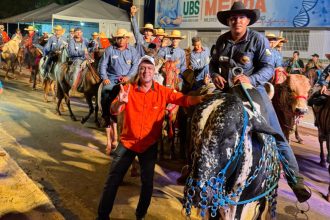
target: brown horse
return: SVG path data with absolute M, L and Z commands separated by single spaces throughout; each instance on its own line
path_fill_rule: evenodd
M 84 94 L 84 96 L 89 107 L 89 112 L 86 116 L 81 119 L 81 123 L 85 123 L 89 118 L 95 110 L 95 120 L 94 120 L 99 128 L 98 111 L 98 106 L 96 101 L 95 108 L 92 101 L 93 97 L 97 98 L 94 100 L 98 100 L 98 88 L 100 84 L 100 78 L 94 67 L 92 65 L 89 60 L 86 60 L 86 68 L 82 69 L 80 73 L 81 81 L 77 87 L 78 91 Z M 61 115 L 60 109 L 60 105 L 63 98 L 64 98 L 68 108 L 70 115 L 71 119 L 75 121 L 77 120 L 71 109 L 70 101 L 69 92 L 75 83 L 71 79 L 73 75 L 72 71 L 69 71 L 70 68 L 67 62 L 61 64 L 56 72 L 57 88 L 57 95 L 58 101 L 56 110 L 59 115 Z M 61 55 L 61 59 L 67 59 L 67 50 L 65 49 Z
M 5 76 L 5 80 L 8 80 L 8 74 L 10 69 L 11 69 L 13 76 L 12 78 L 15 78 L 15 68 L 17 55 L 19 50 L 19 46 L 22 40 L 22 38 L 18 35 L 5 44 L 4 45 L 2 49 L 2 55 L 1 53 L 2 58 L 6 64 L 7 68 Z
M 171 158 L 175 158 L 175 142 L 174 144 L 175 138 L 175 131 L 177 118 L 177 114 L 180 106 L 172 104 L 168 104 L 165 111 L 165 118 L 163 126 L 163 130 L 161 146 L 160 153 L 161 158 L 164 157 L 164 145 L 163 141 L 164 141 L 166 137 L 171 146 L 170 147 L 170 156 Z M 169 60 L 162 65 L 161 72 L 164 78 L 164 86 L 178 91 L 182 90 L 180 88 L 181 79 L 178 76 L 180 70 L 176 67 L 177 61 L 173 61 Z
M 308 111 L 307 102 L 308 93 L 311 87 L 308 79 L 304 75 L 292 74 L 287 75 L 283 75 L 283 72 L 275 72 L 275 79 L 284 79 L 281 81 L 273 81 L 275 89 L 275 93 L 273 98 L 273 102 L 274 108 L 278 117 L 281 127 L 286 138 L 289 140 L 289 136 L 290 132 L 294 129 L 294 125 L 298 123 L 300 118 Z M 298 130 L 294 133 L 296 133 L 296 137 L 299 142 L 300 137 L 299 137 Z M 276 76 L 276 75 L 281 74 L 280 76 Z
M 43 54 L 42 53 L 41 49 L 38 48 L 34 46 L 30 46 L 28 50 L 29 51 L 28 53 L 30 57 L 30 59 L 34 62 L 31 62 L 31 71 L 32 89 L 35 90 L 36 88 L 37 81 L 37 77 L 38 75 L 40 79 L 39 70 L 39 65 L 40 59 L 41 59 Z
M 330 163 L 330 90 L 326 91 L 326 93 L 327 97 L 328 96 L 323 105 L 319 106 L 313 106 L 313 110 L 315 118 L 317 129 L 318 127 L 318 137 L 320 145 L 320 157 L 321 161 L 320 162 L 321 166 L 326 167 L 326 162 Z M 325 140 L 328 155 L 327 153 L 327 161 L 325 158 L 323 147 L 323 143 Z M 327 201 L 330 202 L 330 183 L 329 185 L 329 189 L 328 193 L 326 197 Z M 329 174 L 330 176 L 330 165 L 328 168 Z M 330 76 L 329 76 L 327 80 L 330 80 Z
M 19 73 L 21 73 L 23 64 L 24 62 L 24 47 L 20 46 L 18 51 L 17 56 L 16 63 L 17 61 L 18 66 L 20 69 L 19 68 Z

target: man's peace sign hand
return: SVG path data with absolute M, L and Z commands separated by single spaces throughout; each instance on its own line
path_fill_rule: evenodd
M 138 11 L 138 9 L 134 4 L 130 9 L 131 16 L 135 16 L 135 15 Z
M 128 88 L 126 92 L 122 84 L 120 86 L 120 91 L 118 96 L 118 100 L 120 104 L 124 104 L 128 103 L 128 96 L 130 88 L 130 84 L 129 83 Z

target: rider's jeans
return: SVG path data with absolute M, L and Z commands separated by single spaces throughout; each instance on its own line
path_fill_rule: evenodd
M 264 87 L 262 86 L 258 86 L 257 89 L 261 95 L 263 100 L 264 101 L 266 110 L 268 114 L 268 120 L 270 124 L 270 125 L 274 130 L 276 132 L 282 137 L 284 141 L 278 140 L 276 140 L 276 143 L 280 152 L 288 162 L 288 165 L 291 170 L 294 171 L 295 176 L 299 176 L 299 169 L 297 161 L 293 152 L 287 141 L 281 128 L 275 111 L 273 106 L 270 100 Z M 295 182 L 289 177 L 291 176 L 287 176 L 288 182 Z M 283 169 L 285 169 L 285 165 L 283 165 Z
M 148 208 L 150 204 L 153 190 L 153 184 L 154 170 L 157 157 L 157 144 L 152 145 L 145 151 L 141 153 L 137 153 L 126 148 L 120 143 L 116 149 L 113 154 L 113 160 L 110 169 L 107 181 L 106 181 L 99 205 L 98 210 L 98 215 L 97 220 L 109 220 L 109 214 L 111 213 L 117 192 L 118 188 L 122 181 L 126 173 L 136 156 L 137 156 L 139 161 L 141 174 L 141 181 L 142 183 L 139 201 L 137 207 L 135 215 L 139 218 L 144 217 L 147 212 Z

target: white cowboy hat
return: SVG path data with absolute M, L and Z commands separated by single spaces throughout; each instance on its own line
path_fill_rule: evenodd
M 260 15 L 260 10 L 258 9 L 246 9 L 245 5 L 240 1 L 236 1 L 238 2 L 234 2 L 230 10 L 223 11 L 219 11 L 217 14 L 217 19 L 218 17 L 219 22 L 226 26 L 228 26 L 228 24 L 227 19 L 234 15 L 242 14 L 247 16 L 250 20 L 249 26 L 253 24 L 259 19 Z
M 279 37 L 278 37 L 273 33 L 268 33 L 265 35 L 267 37 L 265 38 L 278 40 L 281 38 Z
M 32 26 L 28 26 L 28 28 L 24 28 L 24 30 L 29 31 L 36 31 L 36 29 Z
M 187 37 L 185 36 L 181 36 L 181 31 L 177 30 L 173 30 L 170 35 L 166 36 L 169 38 L 186 39 L 185 38 Z
M 113 35 L 111 36 L 114 38 L 122 37 L 126 37 L 130 38 L 131 35 L 130 32 L 129 33 L 126 29 L 122 28 L 118 28 L 120 29 L 117 29 L 116 33 Z
M 94 33 L 93 31 L 92 36 L 99 36 L 99 33 L 95 32 Z

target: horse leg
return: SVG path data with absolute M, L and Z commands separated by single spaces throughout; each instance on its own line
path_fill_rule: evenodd
M 303 144 L 303 139 L 300 137 L 298 129 L 298 125 L 296 122 L 295 129 L 295 137 L 298 142 L 298 143 Z
M 112 130 L 112 138 L 111 147 L 113 148 L 117 147 L 118 143 L 118 137 L 117 124 L 118 123 L 114 122 L 112 124 L 111 122 Z
M 59 89 L 57 91 L 57 96 L 58 100 L 56 108 L 56 111 L 58 115 L 61 115 L 60 106 L 62 102 L 63 97 L 64 99 L 64 94 L 61 87 L 60 88 L 59 83 L 57 83 Z
M 94 111 L 94 109 L 92 101 L 92 97 L 90 95 L 86 94 L 85 93 L 85 98 L 87 103 L 89 107 L 89 111 L 88 115 L 84 117 L 81 119 L 81 123 L 83 124 L 88 120 L 90 116 Z
M 32 89 L 35 90 L 36 90 L 36 74 L 37 76 L 36 69 L 34 68 L 32 68 L 31 73 L 31 77 L 33 85 L 32 84 Z
M 74 114 L 73 113 L 72 108 L 71 110 L 70 99 L 68 92 L 66 93 L 64 93 L 65 102 L 66 102 L 70 115 L 70 116 L 73 121 L 77 121 L 77 120 Z
M 97 127 L 100 128 L 101 127 L 100 124 L 98 117 L 98 113 L 99 109 L 98 101 L 96 100 L 98 100 L 98 96 L 96 96 L 95 103 L 95 109 L 94 107 L 95 110 L 94 115 L 95 113 L 94 117 L 95 115 L 94 121 Z
M 171 138 L 171 144 L 170 142 L 171 146 L 170 149 L 171 153 L 170 157 L 173 161 L 174 160 L 176 159 L 175 148 L 175 140 L 177 135 L 176 128 L 177 121 L 176 119 L 173 123 L 172 121 L 172 126 L 173 134 Z
M 330 134 L 327 134 L 327 141 L 326 139 L 327 151 L 328 163 L 330 163 Z M 330 201 L 330 184 L 329 182 L 328 195 L 327 193 L 327 198 L 326 198 L 329 203 Z M 329 164 L 328 170 L 329 176 L 330 174 L 330 166 Z
M 318 136 L 320 147 L 320 166 L 325 167 L 326 167 L 326 163 L 324 154 L 323 143 L 323 138 L 319 133 L 319 138 Z
M 50 87 L 48 79 L 44 79 L 43 85 L 44 91 L 44 102 L 46 102 L 47 104 L 48 100 L 48 95 Z

